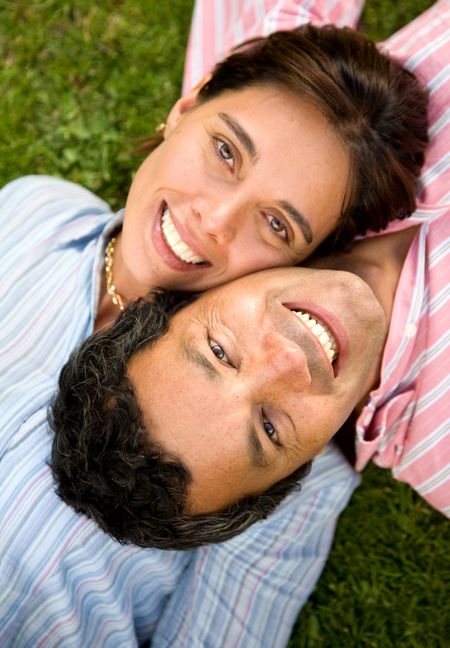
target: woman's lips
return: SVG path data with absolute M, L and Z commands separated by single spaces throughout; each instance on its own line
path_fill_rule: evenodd
M 167 204 L 163 203 L 161 207 L 160 216 L 154 234 L 154 244 L 157 251 L 165 262 L 174 270 L 183 271 L 195 271 L 212 265 L 193 250 L 181 236 L 175 224 Z

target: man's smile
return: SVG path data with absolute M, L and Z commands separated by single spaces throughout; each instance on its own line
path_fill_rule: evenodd
M 291 310 L 305 325 L 317 339 L 326 353 L 326 354 L 332 366 L 338 355 L 338 350 L 337 343 L 333 335 L 326 325 L 316 317 L 314 317 L 306 311 L 296 310 Z

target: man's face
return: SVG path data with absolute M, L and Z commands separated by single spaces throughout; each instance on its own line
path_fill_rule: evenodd
M 152 347 L 141 351 L 131 360 L 128 371 L 152 439 L 181 460 L 193 474 L 188 493 L 189 513 L 196 514 L 217 510 L 245 496 L 262 492 L 317 454 L 331 438 L 374 384 L 386 332 L 386 322 L 383 310 L 368 285 L 355 275 L 346 272 L 300 268 L 281 268 L 256 273 L 205 293 L 174 317 L 168 333 Z

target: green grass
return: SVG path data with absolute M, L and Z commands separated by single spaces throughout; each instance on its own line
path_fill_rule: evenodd
M 122 206 L 137 159 L 130 155 L 138 137 L 152 133 L 156 125 L 163 120 L 169 107 L 178 98 L 192 4 L 191 0 L 164 2 L 147 0 L 122 2 L 95 2 L 80 0 L 75 3 L 60 0 L 22 1 L 0 1 L 0 58 L 4 66 L 0 74 L 0 145 L 0 179 L 2 183 L 25 173 L 46 173 L 59 175 L 84 185 L 106 198 L 115 207 Z
M 130 154 L 138 137 L 151 133 L 178 97 L 192 4 L 192 0 L 108 0 L 68 2 L 61 0 L 0 0 L 0 146 L 0 183 L 27 173 L 48 173 L 68 178 L 92 189 L 116 207 L 122 206 L 132 174 L 141 159 Z M 363 482 L 341 519 L 330 559 L 312 598 L 303 610 L 291 639 L 290 648 L 390 648 L 436 648 L 449 645 L 450 629 L 448 607 L 450 573 L 448 524 L 405 485 L 394 482 L 387 472 L 371 467 L 364 472 Z M 373 37 L 382 40 L 431 4 L 430 0 L 368 1 L 361 26 Z
M 372 465 L 363 473 L 363 484 L 355 493 L 350 504 L 341 517 L 330 558 L 315 591 L 300 615 L 289 643 L 289 648 L 443 648 L 449 646 L 450 618 L 448 611 L 450 574 L 448 521 L 432 509 L 406 485 L 394 481 L 389 473 Z
M 378 41 L 383 40 L 409 22 L 424 11 L 434 3 L 434 0 L 368 0 L 364 9 L 361 26 L 370 37 Z

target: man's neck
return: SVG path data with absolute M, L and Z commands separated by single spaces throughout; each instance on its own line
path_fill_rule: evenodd
M 387 321 L 390 322 L 396 292 L 400 276 L 407 254 L 418 227 L 411 227 L 397 232 L 369 238 L 358 241 L 349 253 L 338 253 L 324 257 L 311 260 L 307 265 L 319 268 L 342 270 L 354 273 L 360 277 L 370 286 L 385 312 Z M 361 411 L 367 400 L 368 393 L 354 409 L 357 414 Z M 381 355 L 376 373 L 378 378 L 372 386 L 372 390 L 377 386 L 380 376 L 382 357 Z
M 418 227 L 410 227 L 400 231 L 370 238 L 364 239 L 355 243 L 351 251 L 347 253 L 337 253 L 324 257 L 311 260 L 307 265 L 314 267 L 349 271 L 361 277 L 372 289 L 383 308 L 389 322 L 391 316 L 395 296 L 401 272 L 409 249 Z

